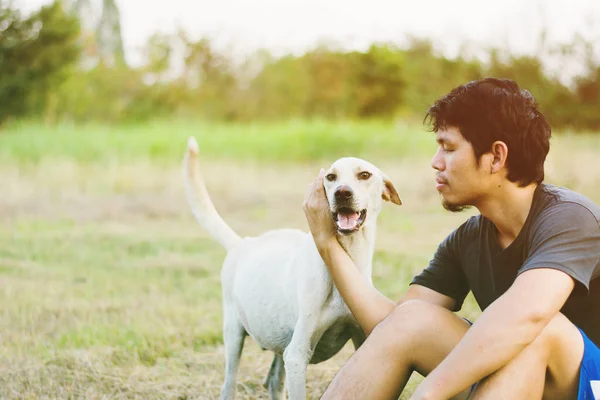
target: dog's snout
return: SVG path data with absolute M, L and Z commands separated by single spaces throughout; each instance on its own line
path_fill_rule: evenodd
M 343 185 L 338 188 L 335 192 L 335 198 L 338 200 L 345 200 L 349 199 L 353 196 L 353 192 L 351 188 L 349 186 Z

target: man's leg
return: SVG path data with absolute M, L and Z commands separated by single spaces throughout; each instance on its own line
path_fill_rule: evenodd
M 368 338 L 337 374 L 321 399 L 376 399 L 397 398 L 406 384 L 412 372 L 416 371 L 423 375 L 429 374 L 451 351 L 471 326 L 464 320 L 445 308 L 418 300 L 412 300 L 400 305 L 383 321 L 376 327 Z
M 577 395 L 579 379 L 579 370 L 584 350 L 583 339 L 578 329 L 562 314 L 558 314 L 544 329 L 535 341 L 528 346 L 511 362 L 479 383 L 469 399 L 539 399 L 543 398 L 550 400 L 554 399 L 561 400 L 576 399 Z

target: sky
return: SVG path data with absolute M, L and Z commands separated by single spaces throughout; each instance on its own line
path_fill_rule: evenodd
M 484 47 L 499 46 L 517 54 L 533 54 L 538 47 L 540 32 L 546 28 L 549 43 L 569 42 L 577 33 L 600 44 L 600 23 L 592 23 L 600 20 L 600 0 L 419 0 L 408 2 L 400 0 L 223 0 L 116 0 L 121 12 L 123 37 L 127 59 L 132 65 L 141 62 L 140 50 L 148 36 L 155 32 L 170 33 L 181 27 L 193 37 L 210 37 L 219 45 L 229 47 L 240 53 L 246 53 L 263 47 L 278 55 L 287 52 L 299 53 L 324 40 L 332 41 L 346 48 L 362 49 L 374 42 L 386 42 L 405 43 L 407 35 L 430 38 L 444 55 L 454 57 L 461 48 L 472 49 L 468 54 L 479 55 Z M 38 8 L 49 0 L 14 0 L 15 5 L 27 12 Z M 568 70 L 577 71 L 578 65 L 569 65 Z M 92 0 L 100 4 L 102 0 Z

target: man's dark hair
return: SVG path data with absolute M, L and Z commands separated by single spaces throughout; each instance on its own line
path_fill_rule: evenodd
M 544 162 L 548 153 L 551 128 L 543 115 L 539 110 L 534 97 L 529 91 L 520 88 L 516 82 L 508 79 L 486 78 L 456 87 L 448 94 L 437 100 L 428 110 L 425 121 L 429 121 L 433 132 L 450 127 L 458 128 L 463 137 L 473 145 L 476 159 L 480 160 L 483 154 L 490 151 L 494 141 L 503 141 L 508 147 L 507 161 L 508 179 L 522 186 L 526 186 L 534 182 L 539 183 L 544 180 Z

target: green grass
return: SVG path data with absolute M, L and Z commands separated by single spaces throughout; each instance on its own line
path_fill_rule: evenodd
M 320 167 L 343 155 L 361 155 L 383 168 L 395 184 L 405 204 L 401 207 L 387 205 L 380 215 L 373 272 L 374 285 L 385 295 L 397 300 L 411 280 L 426 264 L 439 242 L 470 214 L 450 214 L 442 210 L 433 186 L 433 174 L 428 164 L 436 143 L 422 126 L 358 123 L 292 122 L 284 124 L 214 125 L 179 121 L 124 127 L 91 126 L 49 128 L 30 123 L 14 124 L 0 134 L 0 362 L 0 398 L 138 398 L 142 399 L 217 398 L 223 378 L 224 358 L 222 346 L 220 268 L 225 252 L 193 221 L 182 190 L 179 167 L 187 136 L 196 135 L 202 147 L 201 163 L 211 196 L 224 219 L 241 235 L 254 235 L 275 227 L 307 228 L 301 206 L 305 188 Z M 547 167 L 547 181 L 572 187 L 600 203 L 600 166 L 597 156 L 600 145 L 599 135 L 556 134 Z M 248 338 L 238 379 L 238 398 L 250 399 L 266 397 L 262 383 L 272 358 Z M 316 399 L 353 350 L 347 346 L 337 357 L 308 369 L 308 397 Z M 480 312 L 470 296 L 460 314 L 474 320 Z M 420 381 L 416 376 L 411 382 L 411 389 Z
M 426 126 L 416 123 L 370 121 L 362 122 L 293 121 L 276 123 L 212 123 L 200 121 L 161 120 L 149 123 L 125 126 L 115 126 L 91 124 L 81 126 L 64 124 L 50 127 L 30 122 L 14 122 L 0 132 L 0 162 L 35 163 L 45 158 L 74 160 L 81 163 L 100 162 L 125 162 L 129 159 L 144 158 L 157 162 L 171 162 L 179 157 L 188 137 L 193 135 L 198 140 L 202 153 L 214 157 L 238 161 L 247 160 L 262 162 L 293 163 L 319 160 L 326 161 L 349 155 L 370 159 L 401 159 L 433 154 L 436 144 Z M 596 133 L 577 133 L 569 131 L 554 133 L 553 146 L 559 146 L 566 143 L 576 147 L 600 150 L 600 139 Z
M 405 157 L 430 151 L 434 143 L 424 127 L 417 125 L 391 124 L 378 122 L 346 123 L 331 123 L 322 121 L 306 122 L 235 124 L 214 124 L 199 122 L 159 121 L 154 123 L 122 127 L 113 127 L 97 125 L 76 126 L 62 125 L 50 127 L 29 123 L 14 123 L 0 134 L 0 159 L 22 162 L 36 162 L 45 157 L 70 159 L 85 162 L 145 157 L 157 161 L 171 161 L 179 157 L 188 137 L 195 136 L 203 153 L 236 160 L 248 159 L 270 162 L 294 162 L 320 159 L 328 160 L 350 155 L 366 158 L 381 157 Z

